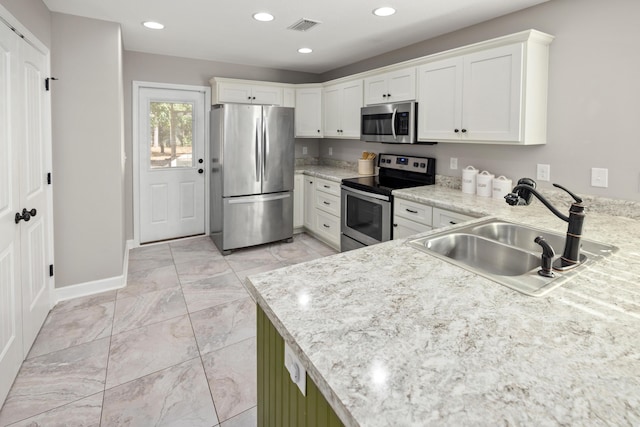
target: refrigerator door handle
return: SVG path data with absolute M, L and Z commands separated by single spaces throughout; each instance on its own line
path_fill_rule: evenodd
M 284 193 L 286 194 L 264 195 L 232 198 L 227 202 L 230 204 L 241 204 L 262 202 L 266 202 L 284 199 L 292 197 L 290 193 Z
M 256 182 L 260 182 L 261 178 L 261 166 L 262 162 L 261 155 L 260 124 L 260 119 L 256 119 L 256 123 L 255 130 L 256 128 L 255 140 L 255 154 L 256 176 Z
M 262 121 L 263 125 L 262 129 L 263 143 L 263 148 L 262 171 L 262 177 L 263 181 L 268 181 L 266 174 L 268 169 L 267 170 L 266 164 L 268 156 L 269 144 L 268 136 L 267 121 L 267 117 L 263 114 L 263 119 Z

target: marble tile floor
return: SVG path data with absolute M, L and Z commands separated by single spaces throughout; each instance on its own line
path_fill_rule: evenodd
M 26 359 L 0 412 L 0 426 L 161 426 L 254 427 L 256 423 L 256 306 L 242 284 L 246 276 L 334 254 L 334 250 L 305 234 L 297 234 L 292 243 L 277 243 L 239 250 L 223 257 L 207 236 L 136 248 L 130 252 L 127 286 L 119 290 L 61 302 L 52 309 Z

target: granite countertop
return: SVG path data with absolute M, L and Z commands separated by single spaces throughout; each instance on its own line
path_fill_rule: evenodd
M 363 176 L 372 176 L 370 175 L 362 175 L 357 172 L 357 170 L 330 166 L 318 165 L 305 165 L 303 166 L 296 166 L 295 173 L 299 174 L 303 173 L 309 175 L 335 182 L 341 182 L 342 179 Z
M 301 360 L 311 377 L 346 426 L 501 425 L 640 425 L 640 220 L 588 212 L 584 230 L 586 238 L 619 246 L 619 252 L 590 267 L 543 298 L 529 297 L 454 265 L 409 247 L 404 240 L 392 241 L 250 277 L 246 284 L 253 296 Z M 393 192 L 396 196 L 476 216 L 490 215 L 555 231 L 566 231 L 566 226 L 537 201 L 530 206 L 509 207 L 502 201 L 462 194 L 459 190 L 430 186 Z

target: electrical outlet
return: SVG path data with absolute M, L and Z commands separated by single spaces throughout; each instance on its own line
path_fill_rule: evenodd
M 453 157 L 451 157 L 450 160 L 450 169 L 455 170 L 458 168 L 458 159 Z
M 334 148 L 330 147 L 328 149 L 328 155 L 331 156 L 333 155 L 333 149 Z
M 302 149 L 302 153 L 303 155 L 307 155 L 308 153 L 308 148 L 305 146 L 303 146 Z
M 608 169 L 604 168 L 591 168 L 591 186 L 595 187 L 608 188 Z
M 290 348 L 285 341 L 284 346 L 284 363 L 285 367 L 289 373 L 291 381 L 297 385 L 303 395 L 306 396 L 306 370 L 302 364 L 299 359 L 293 352 L 291 348 Z
M 550 165 L 548 164 L 537 164 L 537 180 L 542 181 L 550 181 Z

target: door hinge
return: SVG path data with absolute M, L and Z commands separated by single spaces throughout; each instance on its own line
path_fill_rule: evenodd
M 45 87 L 46 91 L 49 91 L 50 89 L 50 81 L 54 81 L 59 79 L 58 78 L 52 77 L 45 79 Z
M 52 264 L 50 265 L 49 266 L 49 276 L 52 277 L 54 276 L 54 265 Z

